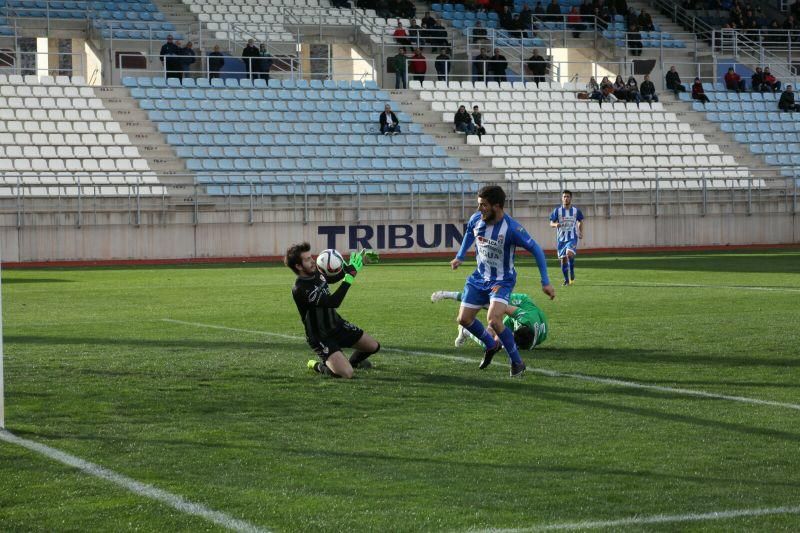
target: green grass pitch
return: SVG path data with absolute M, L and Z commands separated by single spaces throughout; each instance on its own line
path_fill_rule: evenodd
M 430 303 L 431 291 L 460 290 L 471 264 L 454 273 L 445 260 L 401 261 L 366 266 L 348 295 L 340 312 L 391 349 L 374 356 L 375 369 L 359 372 L 353 381 L 326 379 L 307 370 L 310 357 L 290 291 L 295 276 L 283 265 L 16 270 L 3 272 L 7 429 L 17 436 L 40 442 L 270 531 L 454 531 L 543 528 L 585 522 L 800 506 L 800 410 L 778 405 L 756 404 L 528 372 L 522 379 L 510 379 L 502 351 L 488 370 L 478 371 L 479 347 L 454 348 L 456 303 Z M 521 260 L 517 290 L 529 292 L 550 317 L 549 341 L 526 357 L 527 367 L 788 404 L 800 405 L 800 251 L 578 256 L 575 287 L 557 287 L 556 301 L 545 301 L 530 257 Z M 215 531 L 221 528 L 11 444 L 0 442 L 0 531 Z M 609 531 L 800 531 L 800 513 L 787 513 L 680 522 L 607 526 Z M 549 270 L 555 284 L 562 276 L 553 260 Z

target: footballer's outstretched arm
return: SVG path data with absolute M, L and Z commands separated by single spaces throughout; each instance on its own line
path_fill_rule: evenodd
M 466 227 L 460 248 L 455 258 L 451 262 L 451 268 L 455 270 L 465 259 L 467 253 L 475 241 L 475 237 L 473 231 L 474 221 L 471 219 Z
M 555 296 L 555 292 L 550 282 L 547 270 L 546 259 L 543 250 L 520 224 L 513 231 L 517 245 L 521 246 L 534 256 L 540 273 L 542 289 L 545 294 L 552 300 Z

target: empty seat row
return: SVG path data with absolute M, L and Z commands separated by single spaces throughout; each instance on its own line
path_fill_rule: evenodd
M 2 84 L 0 87 L 0 96 L 11 97 L 15 96 L 22 97 L 27 97 L 31 96 L 40 97 L 46 97 L 89 98 L 95 98 L 93 87 L 86 86 L 38 85 L 22 85 Z
M 734 138 L 737 142 L 744 143 L 760 143 L 764 144 L 769 143 L 800 143 L 800 135 L 796 132 L 770 132 L 760 133 L 755 132 L 751 133 L 735 133 Z
M 483 111 L 498 112 L 574 112 L 593 113 L 628 110 L 646 118 L 650 112 L 663 112 L 662 103 L 644 104 L 640 107 L 620 105 L 608 106 L 601 106 L 595 101 L 582 101 L 576 102 L 560 101 L 554 102 L 545 100 L 533 101 L 489 101 L 478 98 L 461 98 L 456 100 L 440 101 L 434 101 L 431 105 L 433 111 L 445 112 L 450 111 L 455 112 L 459 105 L 464 105 L 471 109 L 473 104 L 479 105 Z
M 763 93 L 759 92 L 743 92 L 739 93 L 734 91 L 728 91 L 724 88 L 716 92 L 707 90 L 706 94 L 712 102 L 766 102 L 777 101 L 780 97 L 780 93 L 776 93 L 767 92 Z M 692 102 L 691 93 L 680 93 L 679 98 L 684 101 Z M 703 84 L 705 87 L 709 84 Z
M 37 159 L 19 158 L 14 159 L 0 158 L 0 171 L 64 171 L 68 172 L 125 171 L 145 171 L 150 169 L 146 162 L 142 159 L 65 159 L 55 158 L 45 159 L 41 158 Z
M 130 140 L 127 134 L 120 133 L 116 134 L 74 133 L 70 134 L 52 133 L 34 133 L 18 132 L 16 133 L 0 133 L 0 145 L 16 145 L 23 146 L 27 145 L 50 146 L 58 147 L 59 146 L 120 146 L 127 150 Z
M 765 122 L 769 124 L 773 123 L 788 122 L 798 122 L 796 117 L 791 113 L 776 111 L 770 112 L 710 112 L 706 113 L 706 117 L 713 122 L 739 122 L 748 123 Z
M 222 134 L 172 133 L 167 135 L 167 142 L 175 147 L 186 146 L 248 146 L 271 145 L 291 145 L 298 146 L 307 145 L 321 147 L 329 146 L 334 147 L 384 146 L 388 145 L 393 149 L 399 147 L 408 148 L 416 150 L 420 147 L 431 145 L 433 140 L 424 135 L 411 135 L 385 136 L 373 134 L 295 134 Z
M 101 122 L 95 121 L 91 122 L 81 121 L 38 121 L 34 120 L 28 121 L 22 121 L 14 120 L 12 121 L 0 121 L 0 133 L 15 133 L 19 132 L 36 133 L 121 133 L 121 129 L 118 122 Z
M 442 157 L 447 155 L 443 148 L 438 146 L 349 146 L 343 147 L 337 146 L 289 145 L 261 145 L 257 146 L 180 146 L 175 149 L 179 157 L 190 158 L 235 158 L 306 157 L 345 158 L 407 158 L 411 159 L 418 158 Z
M 543 123 L 576 123 L 587 124 L 593 122 L 609 124 L 612 130 L 618 125 L 627 127 L 632 124 L 660 124 L 677 122 L 675 115 L 671 113 L 654 113 L 650 115 L 642 115 L 635 113 L 616 113 L 603 111 L 596 113 L 560 113 L 556 112 L 544 113 L 503 113 L 483 112 L 484 121 L 489 124 L 505 123 L 537 125 Z M 453 120 L 454 112 L 442 114 L 442 121 L 446 123 Z
M 496 168 L 590 168 L 594 167 L 618 170 L 623 168 L 627 170 L 631 167 L 684 167 L 693 168 L 705 166 L 710 167 L 721 167 L 736 166 L 735 162 L 731 156 L 613 156 L 591 157 L 548 157 L 492 157 L 492 166 Z
M 187 169 L 195 171 L 263 171 L 278 168 L 285 171 L 298 170 L 318 171 L 347 169 L 360 170 L 407 170 L 411 171 L 426 170 L 458 169 L 457 163 L 453 159 L 444 157 L 421 158 L 415 157 L 399 159 L 395 158 L 334 158 L 320 159 L 296 158 L 275 156 L 281 158 L 274 161 L 263 158 L 225 158 L 187 159 Z
M 0 107 L 0 120 L 18 120 L 61 121 L 65 120 L 72 121 L 108 121 L 113 120 L 110 111 L 103 109 L 94 110 L 92 109 L 66 109 L 60 108 L 56 109 L 6 108 Z
M 308 131 L 314 131 L 319 129 L 320 121 L 334 122 L 341 121 L 345 123 L 364 123 L 372 121 L 377 124 L 378 115 L 374 113 L 326 112 L 307 112 L 255 111 L 166 111 L 152 110 L 148 112 L 150 119 L 155 122 L 173 122 L 177 121 L 190 122 L 208 122 L 235 121 L 241 123 L 248 123 L 252 122 L 261 123 L 267 122 L 288 123 L 293 123 L 296 128 L 305 125 Z M 408 122 L 408 117 L 398 118 L 402 122 Z M 346 124 L 342 130 L 344 133 L 348 129 Z
M 213 109 L 219 111 L 235 111 L 266 112 L 271 111 L 288 112 L 367 112 L 378 113 L 382 112 L 385 104 L 384 102 L 336 102 L 308 101 L 260 100 L 215 100 L 211 102 L 199 99 L 187 100 L 160 100 L 141 99 L 140 106 L 143 110 L 178 111 L 188 110 L 193 111 L 209 111 Z M 397 112 L 398 116 L 403 113 Z
M 487 128 L 497 134 L 575 134 L 579 133 L 598 134 L 608 134 L 613 124 L 600 122 L 582 123 L 492 123 L 487 121 Z M 625 131 L 630 134 L 637 133 L 647 134 L 660 133 L 691 133 L 691 126 L 685 122 L 663 124 L 643 122 L 643 123 L 625 124 Z M 452 114 L 446 122 L 452 125 Z
M 603 150 L 609 144 L 597 144 L 595 136 L 585 133 L 577 134 L 549 134 L 495 135 L 491 134 L 482 136 L 482 140 L 474 136 L 467 136 L 468 144 L 481 146 L 490 145 L 575 145 L 582 147 L 588 147 L 594 150 Z M 614 133 L 615 144 L 623 146 L 632 146 L 667 145 L 699 145 L 708 146 L 704 135 L 687 133 L 675 134 L 667 134 L 657 133 L 643 138 L 640 134 Z
M 532 81 L 522 82 L 523 81 L 507 82 L 485 81 L 459 81 L 455 80 L 447 81 L 434 81 L 430 80 L 422 81 L 413 80 L 409 82 L 409 89 L 464 90 L 512 91 L 523 90 L 534 93 L 539 92 L 572 92 L 585 90 L 585 84 L 570 82 L 562 84 L 558 82 L 544 82 L 536 83 Z
M 454 103 L 458 101 L 466 101 L 470 100 L 504 102 L 525 102 L 544 101 L 549 102 L 568 101 L 576 105 L 580 104 L 586 106 L 598 103 L 589 101 L 578 101 L 573 93 L 558 91 L 547 92 L 541 91 L 513 90 L 503 91 L 483 90 L 420 91 L 419 96 L 422 101 Z
M 319 124 L 309 123 L 260 123 L 256 122 L 218 123 L 210 122 L 157 122 L 157 129 L 162 133 L 201 133 L 214 134 L 223 133 L 232 134 L 236 133 L 241 134 L 283 133 L 287 134 L 296 133 L 304 134 L 313 133 L 340 134 L 338 135 L 378 133 L 378 123 L 367 124 L 355 123 L 323 123 Z M 396 142 L 405 142 L 408 137 L 415 137 L 419 132 L 409 131 L 412 126 L 421 127 L 416 124 L 411 124 L 403 136 L 405 138 Z M 429 144 L 433 140 L 428 136 L 422 135 L 422 144 Z
M 267 88 L 278 89 L 303 89 L 358 90 L 362 89 L 377 90 L 380 89 L 375 81 L 369 80 L 363 82 L 358 80 L 331 80 L 277 79 L 264 80 L 260 79 L 252 80 L 244 78 L 217 78 L 209 80 L 205 78 L 195 78 L 187 77 L 182 80 L 175 78 L 166 79 L 162 77 L 123 77 L 122 82 L 125 87 L 186 88 L 240 88 L 249 89 L 254 88 L 263 89 Z
M 44 97 L 40 98 L 36 97 L 4 97 L 0 96 L 0 108 L 55 109 L 94 109 L 96 110 L 105 109 L 101 99 L 94 98 L 86 99 L 82 97 L 76 98 L 70 98 L 64 97 L 60 98 Z
M 720 129 L 725 132 L 732 133 L 785 133 L 792 134 L 800 132 L 800 124 L 791 121 L 779 122 L 768 122 L 764 120 L 754 122 L 721 122 Z
M 186 100 L 238 100 L 249 101 L 276 100 L 299 106 L 305 101 L 323 102 L 327 101 L 332 105 L 359 104 L 359 100 L 372 101 L 384 101 L 389 99 L 389 94 L 383 91 L 364 90 L 366 91 L 348 90 L 308 89 L 225 89 L 198 88 L 131 88 L 131 95 L 136 99 L 169 100 L 179 99 Z
M 365 183 L 360 185 L 343 183 L 315 184 L 304 185 L 298 184 L 256 185 L 251 186 L 217 185 L 207 187 L 207 194 L 211 196 L 263 196 L 267 197 L 301 195 L 328 195 L 385 194 L 389 193 L 398 194 L 469 194 L 477 191 L 477 185 L 471 182 L 392 182 L 388 181 L 383 183 Z
M 715 155 L 722 153 L 717 145 L 689 144 L 685 145 L 678 144 L 668 145 L 626 145 L 622 144 L 600 145 L 564 145 L 553 144 L 549 145 L 524 145 L 520 146 L 512 145 L 484 145 L 479 147 L 479 154 L 486 157 L 498 156 L 502 157 L 509 156 L 515 157 L 524 156 L 569 156 L 577 153 L 600 156 L 605 155 L 615 156 L 620 155 L 642 156 L 647 154 L 670 155 Z
M 12 159 L 16 158 L 43 159 L 57 158 L 62 159 L 136 159 L 140 157 L 138 148 L 131 146 L 120 147 L 116 146 L 40 146 L 32 145 L 24 146 L 12 145 L 6 146 L 0 145 L 0 158 L 4 157 Z

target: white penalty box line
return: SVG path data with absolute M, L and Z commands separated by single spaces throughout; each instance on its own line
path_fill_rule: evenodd
M 611 386 L 655 391 L 664 393 L 736 402 L 754 405 L 775 407 L 800 411 L 800 404 L 714 393 L 702 390 L 678 388 L 641 383 L 630 381 L 574 373 L 562 372 L 540 368 L 528 368 L 529 371 L 545 376 L 555 378 L 567 378 Z M 194 327 L 260 335 L 291 340 L 304 341 L 303 337 L 258 330 L 254 330 L 202 323 L 163 318 L 162 321 L 170 323 Z M 381 350 L 403 355 L 432 357 L 467 363 L 477 363 L 475 359 L 432 352 L 404 350 L 387 347 L 382 345 Z

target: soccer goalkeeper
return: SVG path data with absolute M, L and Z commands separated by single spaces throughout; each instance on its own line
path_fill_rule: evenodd
M 546 340 L 549 327 L 547 318 L 544 312 L 538 308 L 527 294 L 519 293 L 511 293 L 506 311 L 506 315 L 503 319 L 504 326 L 513 330 L 515 341 L 520 349 L 532 350 Z M 430 296 L 433 303 L 446 299 L 461 301 L 463 295 L 459 292 L 445 291 L 437 291 Z M 482 346 L 481 342 L 464 328 L 459 325 L 459 333 L 455 341 L 455 346 L 460 347 L 465 343 L 467 338 L 471 338 L 477 343 Z M 491 361 L 491 357 L 488 362 L 479 368 L 486 368 Z M 497 339 L 495 332 L 490 333 Z
M 364 264 L 365 257 L 377 260 L 376 252 L 363 250 L 351 254 L 349 262 L 345 263 L 343 270 L 335 279 L 328 279 L 318 270 L 315 259 L 311 254 L 309 242 L 292 245 L 286 252 L 285 263 L 297 276 L 292 292 L 294 300 L 303 323 L 308 344 L 316 353 L 321 361 L 310 360 L 308 366 L 317 373 L 345 378 L 353 378 L 353 368 L 368 368 L 372 365 L 366 359 L 380 350 L 380 344 L 357 326 L 343 319 L 336 310 L 341 304 Z M 343 280 L 336 291 L 331 293 L 327 282 L 333 283 Z M 355 348 L 349 359 L 344 356 L 342 348 Z

